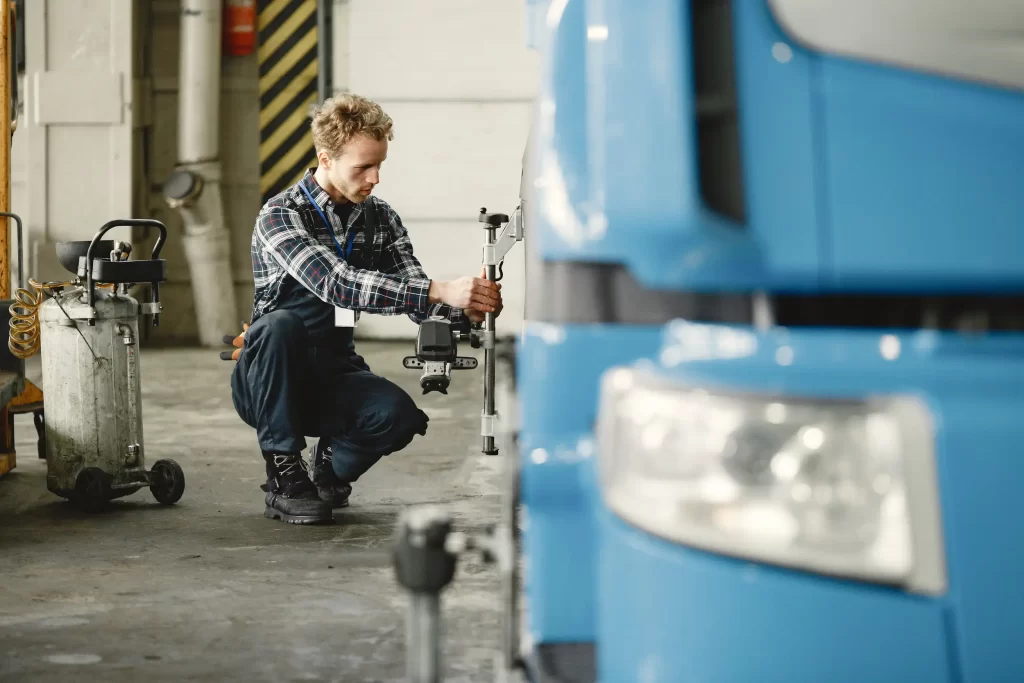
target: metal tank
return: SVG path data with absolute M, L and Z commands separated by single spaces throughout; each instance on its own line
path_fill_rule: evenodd
M 38 307 L 43 390 L 46 397 L 45 430 L 48 490 L 93 511 L 103 508 L 110 500 L 128 495 L 148 486 L 158 502 L 171 505 L 179 500 L 184 490 L 184 475 L 179 465 L 172 460 L 157 460 L 147 472 L 140 389 L 139 316 L 152 313 L 156 325 L 159 320 L 159 282 L 166 278 L 166 262 L 157 258 L 166 238 L 166 227 L 156 220 L 115 220 L 105 225 L 91 241 L 58 243 L 59 261 L 77 277 L 71 283 L 50 283 L 40 286 L 52 295 Z M 100 239 L 109 229 L 118 226 L 153 227 L 161 231 L 150 259 L 127 261 L 131 244 Z M 144 282 L 152 284 L 152 302 L 141 303 L 127 293 L 131 284 Z

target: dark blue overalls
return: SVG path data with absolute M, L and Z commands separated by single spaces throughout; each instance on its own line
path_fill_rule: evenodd
M 261 449 L 266 453 L 298 453 L 306 448 L 305 435 L 330 439 L 334 472 L 341 481 L 354 482 L 383 456 L 405 448 L 416 434 L 425 435 L 428 419 L 406 392 L 388 380 L 373 374 L 363 358 L 356 354 L 352 328 L 335 327 L 335 306 L 326 303 L 289 276 L 282 285 L 278 308 L 258 318 L 246 332 L 244 345 L 231 379 L 233 401 L 240 418 L 256 430 Z M 365 202 L 363 214 L 364 243 L 353 252 L 355 228 L 351 229 L 346 251 L 335 241 L 339 256 L 358 268 L 372 269 L 374 232 L 381 229 L 371 201 Z

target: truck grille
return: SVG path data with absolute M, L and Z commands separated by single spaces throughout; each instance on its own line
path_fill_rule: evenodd
M 696 114 L 700 194 L 705 204 L 710 210 L 741 223 L 745 221 L 745 210 L 736 86 L 731 0 L 690 0 Z
M 776 324 L 789 327 L 826 327 L 904 329 L 929 329 L 968 332 L 1005 331 L 1024 332 L 1024 297 L 1018 294 L 1001 296 L 955 295 L 832 294 L 828 295 L 782 295 L 771 297 L 770 302 Z

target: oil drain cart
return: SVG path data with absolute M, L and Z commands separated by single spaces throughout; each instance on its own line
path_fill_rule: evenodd
M 155 326 L 160 320 L 159 283 L 166 279 L 166 262 L 158 257 L 168 234 L 161 222 L 147 219 L 114 220 L 104 225 L 91 241 L 59 242 L 56 246 L 59 262 L 76 277 L 71 281 L 40 283 L 30 279 L 31 289 L 20 288 L 10 310 L 12 318 L 9 347 L 23 358 L 40 351 L 46 408 L 44 416 L 48 490 L 92 512 L 104 508 L 108 502 L 148 486 L 159 503 L 174 504 L 184 492 L 184 474 L 174 460 L 158 460 L 147 472 L 143 436 L 138 343 L 140 315 L 151 315 Z M 128 260 L 132 250 L 130 243 L 101 239 L 110 229 L 120 226 L 160 230 L 150 259 Z M 143 304 L 128 294 L 131 285 L 149 282 L 153 299 Z

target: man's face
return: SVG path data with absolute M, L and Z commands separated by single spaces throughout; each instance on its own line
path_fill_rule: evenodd
M 332 157 L 326 152 L 321 151 L 318 156 L 320 164 L 326 168 L 328 180 L 334 188 L 338 190 L 345 199 L 354 203 L 360 203 L 366 200 L 380 181 L 380 168 L 387 156 L 388 148 L 388 140 L 377 140 L 365 135 L 359 135 L 350 140 L 344 147 L 340 156 Z

